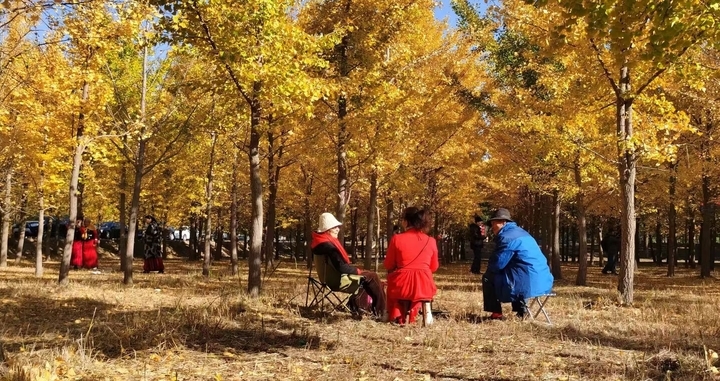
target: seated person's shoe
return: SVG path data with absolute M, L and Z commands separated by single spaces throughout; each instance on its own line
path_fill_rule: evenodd
M 521 319 L 523 319 L 529 315 L 529 312 L 526 307 L 525 307 L 520 310 L 516 312 L 517 317 Z
M 503 314 L 501 313 L 492 313 L 489 318 L 489 319 L 494 320 L 503 320 L 504 318 Z

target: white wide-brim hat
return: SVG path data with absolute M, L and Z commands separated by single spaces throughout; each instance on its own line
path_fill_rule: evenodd
M 318 232 L 324 232 L 329 230 L 335 227 L 341 226 L 343 224 L 335 218 L 333 214 L 327 212 L 321 214 L 319 218 Z

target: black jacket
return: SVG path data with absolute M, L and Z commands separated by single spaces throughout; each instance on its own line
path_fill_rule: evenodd
M 620 249 L 620 237 L 615 233 L 611 233 L 606 235 L 601 242 L 601 246 L 604 252 L 608 254 L 615 254 L 619 253 Z
M 332 243 L 328 242 L 324 242 L 319 244 L 312 249 L 314 255 L 324 255 L 329 260 L 331 265 L 338 271 L 342 274 L 351 274 L 356 275 L 359 273 L 357 268 L 348 263 L 345 262 L 341 254 L 338 250 Z
M 475 223 L 471 223 L 468 227 L 469 231 L 469 238 L 471 245 L 480 246 L 482 246 L 485 238 L 482 233 L 481 227 Z

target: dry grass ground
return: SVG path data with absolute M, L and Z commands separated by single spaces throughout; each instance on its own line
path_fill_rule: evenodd
M 39 379 L 112 380 L 329 380 L 693 380 L 714 379 L 708 368 L 704 348 L 720 349 L 720 287 L 716 280 L 700 280 L 694 271 L 680 270 L 678 277 L 666 279 L 663 268 L 643 267 L 637 271 L 635 308 L 618 307 L 615 303 L 615 277 L 601 275 L 598 267 L 591 267 L 588 287 L 573 286 L 576 267 L 563 268 L 566 279 L 556 282 L 557 295 L 548 306 L 554 325 L 516 321 L 484 321 L 478 277 L 468 273 L 466 263 L 442 268 L 436 276 L 439 289 L 434 308 L 448 313 L 437 317 L 435 325 L 425 328 L 416 326 L 400 327 L 365 319 L 360 322 L 341 312 L 326 317 L 303 309 L 307 274 L 302 264 L 286 263 L 266 279 L 264 295 L 258 300 L 247 300 L 243 295 L 246 280 L 229 276 L 226 263 L 217 263 L 209 280 L 200 276 L 200 264 L 171 259 L 167 274 L 135 274 L 135 287 L 128 289 L 120 284 L 122 276 L 106 267 L 102 276 L 83 271 L 73 272 L 71 285 L 63 288 L 56 286 L 57 264 L 49 263 L 45 278 L 34 279 L 31 267 L 12 267 L 0 272 L 0 334 L 4 355 L 3 380 Z

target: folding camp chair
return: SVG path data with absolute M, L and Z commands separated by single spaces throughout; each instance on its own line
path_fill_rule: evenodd
M 320 305 L 320 310 L 324 311 L 326 301 L 332 308 L 332 310 L 343 310 L 347 312 L 352 312 L 348 306 L 348 303 L 351 297 L 359 292 L 363 281 L 363 277 L 359 275 L 340 274 L 327 259 L 325 255 L 317 255 L 313 254 L 313 259 L 309 271 L 306 298 L 306 308 L 314 308 Z M 313 266 L 317 273 L 317 277 L 313 277 Z M 310 298 L 312 294 L 312 301 Z
M 546 319 L 547 323 L 551 325 L 552 323 L 547 312 L 546 313 L 545 307 L 550 298 L 557 295 L 554 293 L 546 294 L 531 298 L 526 301 L 526 305 L 528 309 L 528 313 L 523 317 L 523 320 L 528 319 L 533 321 L 542 313 Z M 536 312 L 533 312 L 533 305 L 537 306 Z

